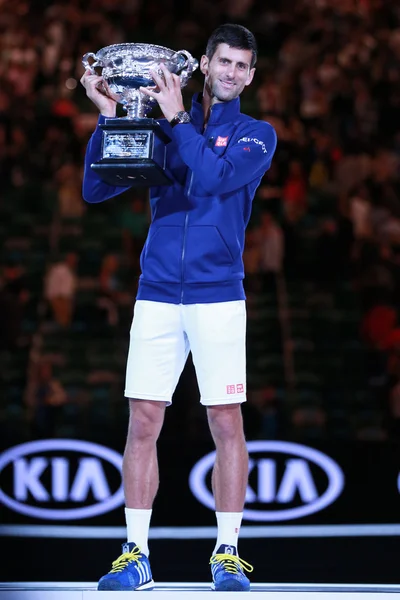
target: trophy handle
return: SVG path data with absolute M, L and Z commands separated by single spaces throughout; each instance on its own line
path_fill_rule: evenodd
M 181 50 L 177 52 L 178 55 L 182 55 L 186 60 L 182 67 L 182 72 L 185 68 L 189 76 L 198 66 L 198 61 L 186 50 Z
M 87 52 L 89 53 L 84 54 L 82 58 L 82 63 L 85 69 L 85 70 L 89 70 L 94 76 L 96 73 L 94 68 L 98 66 L 101 66 L 97 59 L 96 55 L 92 52 Z M 90 64 L 89 60 L 91 58 L 95 61 L 91 63 Z
M 176 53 L 182 56 L 186 59 L 181 69 L 180 77 L 181 83 L 181 87 L 184 87 L 191 76 L 194 70 L 196 70 L 199 64 L 197 60 L 186 50 L 181 50 Z

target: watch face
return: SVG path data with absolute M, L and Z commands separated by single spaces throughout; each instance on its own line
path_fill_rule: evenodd
M 178 122 L 183 123 L 185 123 L 190 122 L 190 118 L 189 114 L 185 111 L 180 111 L 177 116 L 178 118 Z
M 173 126 L 184 123 L 190 123 L 190 115 L 185 111 L 179 111 L 171 121 L 170 124 Z

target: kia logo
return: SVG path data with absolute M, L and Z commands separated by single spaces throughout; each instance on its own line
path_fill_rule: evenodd
M 69 520 L 93 517 L 115 509 L 124 502 L 122 483 L 122 456 L 113 450 L 91 442 L 63 439 L 33 441 L 10 448 L 0 456 L 0 473 L 7 469 L 12 469 L 12 488 L 7 495 L 4 490 L 0 490 L 0 501 L 9 508 L 22 514 L 41 519 L 56 520 Z M 117 490 L 112 493 L 107 476 L 111 468 L 112 474 L 111 479 L 116 481 Z
M 321 511 L 335 501 L 342 492 L 344 485 L 344 475 L 341 469 L 330 457 L 315 449 L 295 443 L 279 441 L 254 441 L 246 443 L 249 453 L 249 484 L 247 488 L 243 518 L 252 521 L 280 521 L 300 518 Z M 217 452 L 212 452 L 199 460 L 193 468 L 189 477 L 189 485 L 192 492 L 199 502 L 215 511 L 215 505 L 209 481 Z M 266 510 L 267 504 L 274 505 L 270 510 Z

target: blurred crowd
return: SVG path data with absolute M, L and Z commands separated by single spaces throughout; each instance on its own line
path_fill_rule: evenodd
M 211 30 L 223 22 L 241 23 L 253 31 L 260 45 L 255 82 L 243 93 L 242 110 L 258 118 L 267 120 L 276 128 L 279 142 L 276 156 L 257 193 L 244 256 L 249 294 L 258 292 L 260 279 L 282 273 L 289 279 L 311 279 L 323 290 L 332 290 L 337 282 L 350 280 L 362 303 L 360 337 L 370 352 L 372 382 L 384 380 L 395 431 L 400 421 L 400 326 L 399 322 L 400 276 L 400 5 L 392 0 L 263 0 L 193 0 L 182 6 L 172 0 L 34 0 L 0 1 L 0 173 L 1 177 L 0 214 L 15 211 L 34 213 L 49 210 L 49 201 L 61 222 L 79 222 L 87 211 L 81 196 L 82 167 L 86 143 L 98 120 L 95 108 L 86 97 L 79 80 L 83 72 L 81 56 L 110 44 L 125 42 L 148 42 L 188 50 L 199 59 Z M 65 327 L 70 322 L 75 283 L 67 269 L 80 270 L 78 257 L 69 254 L 43 282 L 55 319 Z M 143 195 L 132 194 L 132 205 L 123 204 L 120 219 L 125 257 L 132 274 L 137 274 L 139 254 L 147 226 L 147 203 Z M 101 291 L 99 306 L 111 325 L 119 321 L 114 309 L 122 293 L 116 277 L 119 258 L 108 252 L 98 276 Z M 23 265 L 10 263 L 4 254 L 0 263 L 3 304 L 17 297 L 24 303 L 24 288 L 15 284 L 23 276 Z M 301 242 L 304 232 L 314 240 L 314 259 L 305 266 L 301 258 Z M 196 72 L 184 90 L 185 100 L 202 86 Z M 63 272 L 66 292 L 54 300 L 54 289 L 60 291 Z M 36 191 L 32 201 L 32 185 Z

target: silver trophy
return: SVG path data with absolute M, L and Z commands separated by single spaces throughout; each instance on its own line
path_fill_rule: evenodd
M 102 157 L 100 161 L 91 165 L 107 183 L 114 185 L 148 186 L 168 184 L 172 182 L 165 172 L 166 144 L 171 140 L 157 121 L 146 116 L 157 102 L 140 91 L 139 87 L 152 87 L 156 85 L 150 74 L 151 69 L 161 75 L 160 64 L 164 64 L 170 72 L 179 75 L 182 88 L 186 85 L 193 72 L 198 66 L 198 61 L 186 50 L 175 51 L 158 45 L 136 43 L 112 44 L 95 53 L 90 52 L 83 55 L 82 62 L 85 69 L 102 76 L 101 90 L 124 107 L 127 114 L 123 117 L 109 118 L 100 126 L 103 130 Z

